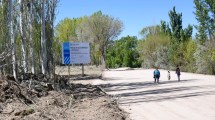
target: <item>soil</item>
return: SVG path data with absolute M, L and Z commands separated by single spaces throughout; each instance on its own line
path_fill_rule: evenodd
M 0 80 L 0 120 L 128 120 L 128 114 L 119 108 L 116 100 L 112 97 L 106 94 L 99 86 L 93 85 L 89 85 L 75 84 L 68 82 L 71 79 L 87 79 L 95 77 L 86 75 L 82 77 L 77 75 L 72 77 L 56 75 L 54 79 L 50 79 L 45 76 L 28 74 L 20 77 L 18 82 L 11 79 L 13 77 L 7 77 L 7 79 Z
M 11 100 L 0 104 L 2 110 L 0 115 L 0 119 L 3 120 L 57 120 L 62 120 L 60 119 L 67 120 L 122 120 L 126 119 L 126 117 L 121 109 L 119 109 L 115 101 L 111 100 L 111 98 L 107 96 L 94 97 L 90 98 L 88 97 L 81 99 L 76 100 L 70 96 L 67 95 L 61 92 L 51 91 L 50 91 L 48 96 L 39 98 L 39 99 L 36 103 L 29 105 L 24 104 L 18 100 Z

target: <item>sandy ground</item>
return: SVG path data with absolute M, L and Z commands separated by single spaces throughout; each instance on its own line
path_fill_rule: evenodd
M 104 90 L 109 94 L 113 95 L 118 99 L 119 105 L 122 108 L 127 112 L 130 113 L 130 118 L 134 120 L 215 120 L 215 76 L 197 74 L 185 73 L 182 72 L 181 78 L 181 82 L 177 82 L 177 77 L 174 71 L 171 71 L 171 79 L 169 82 L 167 79 L 167 71 L 161 70 L 160 84 L 153 84 L 153 70 L 143 70 L 139 69 L 135 70 L 129 70 L 119 69 L 117 70 L 103 71 L 103 80 L 98 79 L 89 81 L 72 81 L 74 82 L 89 83 L 97 85 L 101 85 Z

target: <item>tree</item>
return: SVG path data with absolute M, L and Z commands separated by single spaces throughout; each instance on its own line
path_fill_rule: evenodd
M 170 65 L 166 62 L 169 62 L 169 58 L 168 53 L 169 51 L 170 37 L 162 32 L 162 30 L 161 26 L 157 26 L 159 25 L 155 26 L 150 26 L 142 29 L 140 33 L 143 37 L 144 38 L 140 41 L 139 42 L 138 46 L 138 50 L 140 54 L 140 58 L 143 62 L 142 61 L 142 66 L 148 68 L 155 67 L 168 68 L 169 66 Z M 142 32 L 144 31 L 154 31 L 152 32 Z M 163 53 L 164 52 L 166 53 Z
M 145 27 L 141 30 L 139 34 L 143 37 L 141 38 L 146 38 L 151 35 L 156 35 L 161 33 L 161 27 L 158 25 L 154 25 L 156 26 L 151 26 Z M 165 27 L 166 27 L 166 26 L 165 25 Z
M 89 41 L 93 42 L 97 44 L 98 44 L 99 50 L 101 53 L 101 59 L 103 67 L 104 68 L 106 68 L 106 62 L 105 64 L 106 58 L 106 53 L 107 45 L 111 42 L 109 41 L 114 39 L 121 33 L 123 25 L 121 21 L 111 16 L 103 14 L 101 11 L 95 13 L 89 17 L 84 21 L 82 23 L 82 28 L 85 28 L 84 31 L 82 31 L 85 35 L 89 36 Z
M 79 33 L 78 29 L 80 28 L 78 28 L 82 21 L 82 18 L 77 18 L 69 19 L 71 18 L 66 18 L 62 20 L 57 24 L 55 32 L 56 35 L 54 36 L 59 39 L 60 39 L 61 42 L 70 41 L 76 42 L 79 41 L 83 41 L 79 39 L 78 38 L 78 33 L 79 35 L 78 31 Z
M 16 47 L 14 35 L 14 28 L 13 30 L 14 25 L 14 21 L 13 14 L 14 16 L 13 11 L 13 4 L 12 0 L 9 0 L 9 5 L 8 3 L 9 7 L 9 19 L 10 25 L 9 23 L 10 33 L 10 37 L 12 49 L 12 61 L 13 69 L 12 67 L 13 71 L 13 75 L 15 79 L 17 79 L 16 70 Z
M 194 0 L 196 10 L 195 12 L 196 18 L 200 25 L 198 26 L 196 26 L 197 31 L 198 29 L 198 34 L 196 34 L 196 38 L 199 40 L 200 44 L 204 44 L 205 42 L 208 38 L 207 32 L 208 26 L 208 22 L 209 20 L 208 15 L 209 11 L 205 8 L 203 2 L 199 0 Z
M 47 35 L 46 33 L 47 39 L 47 51 L 49 54 L 47 56 L 47 67 L 48 73 L 52 78 L 55 73 L 55 69 L 54 56 L 55 52 L 54 54 L 54 22 L 56 14 L 56 11 L 57 5 L 59 1 L 57 0 L 52 0 L 50 1 L 46 1 L 47 3 L 46 2 L 48 9 L 47 7 L 46 16 L 47 23 L 46 25 L 46 29 Z
M 30 28 L 29 33 L 30 31 L 29 35 L 30 49 L 29 47 L 30 51 L 29 49 L 30 56 L 29 54 L 30 58 L 30 63 L 31 67 L 30 65 L 31 71 L 31 73 L 35 74 L 33 73 L 35 73 L 34 60 L 34 46 L 33 42 L 34 44 L 33 37 L 33 22 L 34 24 L 33 20 L 34 22 L 33 7 L 33 3 L 34 2 L 30 1 L 29 6 L 30 10 L 28 11 L 30 11 L 29 18 L 29 28 L 30 26 L 29 30 Z
M 46 35 L 45 26 L 46 28 L 45 23 L 45 2 L 46 1 L 42 0 L 41 7 L 42 8 L 41 11 L 41 59 L 42 73 L 45 74 L 46 74 L 47 68 L 46 69 L 47 65 L 47 57 L 46 42 Z
M 171 67 L 170 63 L 169 50 L 168 46 L 169 48 L 169 45 L 165 46 L 167 45 L 163 46 L 161 46 L 155 51 L 157 60 L 155 62 L 155 66 L 159 66 L 161 68 L 166 69 L 170 69 L 170 65 Z
M 199 42 L 199 44 L 195 53 L 196 62 L 197 68 L 197 72 L 200 72 L 210 74 L 215 74 L 215 67 L 214 54 L 215 48 L 214 50 L 215 30 L 215 1 L 213 0 L 194 0 L 196 10 L 195 12 L 196 18 L 199 24 L 197 25 L 196 26 L 196 27 L 198 31 L 196 35 L 197 39 Z
M 182 26 L 182 13 L 177 13 L 175 9 L 175 7 L 173 7 L 173 11 L 172 9 L 169 13 L 170 22 L 171 30 L 172 35 L 171 33 L 173 39 L 174 39 L 179 42 L 181 41 L 180 37 L 181 39 L 181 32 L 183 31 Z
M 169 26 L 165 21 L 161 21 L 161 28 L 162 32 L 166 34 L 171 36 L 172 37 L 172 41 L 175 42 L 183 42 L 190 39 L 192 37 L 192 33 L 193 29 L 191 25 L 188 25 L 188 27 L 184 29 L 183 30 L 182 21 L 182 13 L 177 13 L 175 7 L 173 7 L 173 8 L 169 13 L 170 23 L 171 29 Z
M 19 0 L 20 11 L 19 15 L 20 13 L 20 18 L 19 16 L 20 20 L 20 29 L 21 43 L 22 54 L 22 58 L 23 70 L 25 74 L 27 71 L 27 67 L 26 52 L 26 31 L 24 25 L 23 18 L 25 17 L 23 13 L 24 13 L 24 8 L 23 7 L 24 3 L 23 5 L 22 0 Z
M 168 23 L 162 20 L 161 23 L 161 31 L 166 34 L 166 35 L 171 36 L 171 30 Z
M 183 57 L 184 63 L 185 65 L 183 66 L 185 71 L 192 72 L 196 72 L 196 60 L 194 56 L 195 51 L 196 53 L 197 46 L 196 42 L 193 40 L 192 39 L 188 40 L 188 41 L 184 43 L 185 48 L 183 48 L 184 50 L 183 55 L 184 53 L 184 59 Z
M 215 27 L 215 1 L 213 0 L 194 0 L 196 10 L 195 12 L 196 18 L 199 23 L 200 24 L 196 26 L 196 27 L 198 31 L 198 32 L 196 36 L 197 38 L 200 42 L 202 44 L 209 39 L 210 40 L 214 39 Z
M 173 9 L 169 11 L 170 25 L 172 27 L 168 27 L 170 26 L 164 21 L 161 21 L 161 29 L 163 33 L 171 37 L 171 45 L 169 47 L 169 51 L 170 61 L 173 66 L 179 65 L 183 65 L 184 64 L 183 62 L 184 54 L 183 52 L 185 48 L 184 45 L 185 47 L 184 43 L 189 40 L 192 36 L 193 27 L 190 25 L 188 25 L 188 27 L 184 29 L 183 30 L 182 21 L 182 13 L 177 13 L 175 7 L 173 7 Z
M 62 43 L 67 41 L 72 42 L 84 41 L 85 39 L 86 38 L 82 36 L 84 36 L 82 32 L 84 30 L 81 30 L 80 25 L 82 21 L 82 19 L 85 19 L 81 17 L 79 18 L 75 18 L 69 19 L 71 18 L 65 18 L 58 23 L 56 27 L 54 32 L 55 34 L 55 48 L 54 52 L 55 50 L 56 59 L 56 63 L 60 63 L 61 61 L 62 60 L 58 58 L 61 58 L 61 47 Z M 92 57 L 91 58 L 92 60 Z
M 138 42 L 137 37 L 133 36 L 128 36 L 126 37 L 122 37 L 120 40 L 112 41 L 107 48 L 107 66 L 112 68 L 123 67 L 132 67 L 132 68 L 136 67 L 140 67 L 139 54 L 137 48 Z
M 56 11 L 55 10 L 57 6 L 58 0 L 50 0 L 52 1 L 43 0 L 37 1 L 33 0 L 29 1 L 23 0 L 1 0 L 0 3 L 0 44 L 0 54 L 1 72 L 4 74 L 10 74 L 12 73 L 15 78 L 19 77 L 20 73 L 25 73 L 29 72 L 36 73 L 41 73 L 41 68 L 45 68 L 49 73 L 54 71 L 53 67 L 47 66 L 47 64 L 53 64 L 53 55 L 51 51 L 53 50 L 53 39 L 54 35 L 53 31 L 54 27 L 53 23 L 55 16 Z M 50 54 L 48 55 L 44 55 L 46 47 Z M 43 56 L 44 60 L 40 62 L 40 56 Z M 47 41 L 48 41 L 48 44 L 42 44 Z M 44 31 L 48 33 L 49 34 L 44 34 Z M 41 7 L 44 8 L 41 12 Z M 48 73 L 43 71 L 44 74 Z M 42 52 L 41 48 L 44 48 Z M 46 60 L 47 58 L 47 62 L 43 62 Z M 37 66 L 34 67 L 35 63 Z

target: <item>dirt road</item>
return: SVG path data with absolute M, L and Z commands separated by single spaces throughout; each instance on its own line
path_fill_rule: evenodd
M 129 113 L 130 113 L 130 118 L 134 120 L 215 120 L 215 76 L 204 75 L 187 73 L 182 73 L 181 78 L 181 82 L 178 82 L 174 71 L 171 71 L 171 79 L 169 82 L 167 79 L 167 71 L 161 70 L 160 84 L 154 84 L 152 75 L 154 70 L 125 70 L 127 71 L 119 70 L 121 71 L 112 70 L 110 71 L 104 71 L 103 74 L 105 80 L 99 80 L 87 81 L 93 84 L 101 85 L 107 93 L 115 96 L 119 101 L 119 106 Z

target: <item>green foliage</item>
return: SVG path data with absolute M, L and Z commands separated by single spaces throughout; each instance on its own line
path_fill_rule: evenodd
M 157 61 L 156 59 L 155 66 L 157 66 L 164 69 L 170 69 L 170 64 L 171 66 L 170 62 L 169 49 L 169 47 L 168 49 L 169 45 L 165 46 L 160 46 L 156 51 Z
M 104 14 L 100 11 L 94 13 L 90 16 L 86 16 L 79 18 L 72 18 L 74 19 L 65 18 L 64 20 L 60 21 L 56 27 L 55 34 L 55 39 L 59 41 L 61 43 L 57 46 L 60 46 L 62 42 L 67 41 L 80 41 L 89 42 L 91 43 L 91 47 L 90 51 L 91 55 L 91 63 L 94 64 L 98 65 L 103 64 L 105 68 L 105 66 L 106 50 L 108 45 L 109 45 L 111 40 L 113 40 L 121 33 L 123 25 L 121 21 L 109 15 L 105 14 Z M 58 49 L 58 53 L 60 53 L 61 49 Z
M 169 36 L 162 33 L 161 30 L 162 29 L 153 29 L 156 31 L 152 32 L 149 32 L 149 34 L 145 35 L 146 37 L 142 39 L 144 40 L 139 41 L 138 48 L 139 53 L 140 51 L 140 58 L 143 63 L 142 62 L 143 67 L 148 67 L 146 68 L 155 67 L 160 67 L 167 68 L 169 60 L 168 59 L 169 57 L 167 53 L 168 53 L 168 49 L 170 44 L 170 38 Z M 150 29 L 148 30 L 151 31 L 151 29 L 156 28 L 153 26 L 151 27 L 144 28 L 144 30 Z M 158 28 L 160 28 L 159 26 Z
M 169 11 L 170 24 L 171 28 L 168 26 L 170 25 L 166 23 L 168 22 L 162 21 L 161 22 L 161 28 L 162 32 L 166 34 L 167 35 L 171 36 L 172 40 L 172 43 L 179 42 L 183 42 L 190 39 L 192 36 L 193 27 L 190 25 L 188 25 L 188 27 L 184 29 L 183 30 L 182 21 L 182 13 L 177 13 L 175 9 L 175 7 L 173 7 L 173 9 Z
M 128 37 L 123 37 L 119 40 L 115 41 L 113 41 L 111 45 L 108 46 L 107 53 L 107 66 L 111 68 L 124 67 L 132 67 L 132 68 L 136 67 L 140 67 L 139 56 L 137 49 L 137 42 L 138 42 L 136 37 L 126 36 Z
M 109 15 L 103 14 L 100 10 L 92 15 L 86 18 L 82 23 L 80 27 L 83 31 L 82 31 L 85 36 L 88 36 L 85 38 L 92 43 L 98 45 L 98 50 L 95 46 L 95 49 L 94 54 L 96 50 L 97 51 L 100 52 L 100 56 L 101 55 L 99 60 L 100 60 L 104 69 L 106 66 L 106 51 L 107 47 L 110 43 L 110 41 L 115 39 L 121 32 L 122 31 L 123 23 L 119 20 Z
M 143 28 L 140 33 L 143 37 L 143 39 L 139 44 L 139 51 L 141 51 L 140 57 L 143 62 L 142 64 L 143 66 L 148 68 L 153 67 L 159 67 L 165 69 L 171 69 L 175 68 L 176 65 L 180 65 L 184 71 L 194 71 L 194 69 L 190 69 L 189 66 L 194 66 L 195 60 L 193 56 L 194 53 L 196 48 L 193 40 L 190 40 L 192 36 L 192 31 L 193 29 L 191 25 L 188 25 L 188 27 L 183 29 L 182 22 L 182 13 L 177 13 L 175 7 L 173 7 L 173 8 L 169 13 L 170 23 L 164 22 L 166 21 L 161 21 L 161 22 L 160 26 L 154 26 Z
M 99 50 L 99 46 L 96 44 L 91 44 L 90 52 L 91 56 L 91 64 L 94 64 L 98 66 L 99 65 L 101 65 L 101 59 L 100 61 L 101 56 L 101 52 Z
M 215 47 L 214 49 L 215 41 L 207 41 L 204 45 L 198 44 L 197 48 L 194 54 L 194 55 L 196 62 L 197 71 L 195 72 L 199 73 L 210 74 L 214 75 L 215 73 L 215 66 L 214 55 Z
M 161 32 L 161 27 L 158 25 L 154 26 L 151 26 L 145 27 L 140 31 L 140 35 L 144 38 L 146 38 L 150 35 L 154 35 L 162 33 Z M 165 23 L 164 22 L 164 24 L 165 24 Z M 165 25 L 165 27 L 166 27 L 166 26 Z
M 202 45 L 198 45 L 197 48 L 196 52 L 195 52 L 194 56 L 196 60 L 197 71 L 195 72 L 200 73 L 209 74 L 210 72 L 210 68 L 209 70 L 210 66 L 208 54 L 208 51 L 206 47 Z
M 161 21 L 161 31 L 167 35 L 171 36 L 171 30 L 168 23 L 164 21 Z
M 194 53 L 195 53 L 197 48 L 196 43 L 192 40 L 190 40 L 184 43 L 185 47 L 186 46 L 184 50 L 184 64 L 185 64 L 184 66 L 184 70 L 190 72 L 195 72 L 196 70 L 196 64 L 195 66 L 196 62 L 195 57 L 194 58 Z
M 196 35 L 196 37 L 200 45 L 199 44 L 195 53 L 196 62 L 197 68 L 197 72 L 202 73 L 211 74 L 215 74 L 215 59 L 214 55 L 215 47 L 214 49 L 215 43 L 215 17 L 214 19 L 215 13 L 215 1 L 213 0 L 194 0 L 196 10 L 195 12 L 196 18 L 199 24 L 195 26 L 197 27 L 195 28 L 199 31 L 198 32 Z
M 199 21 L 199 26 L 196 26 L 196 28 L 198 31 L 197 35 L 196 33 L 196 37 L 199 41 L 201 45 L 202 44 L 205 43 L 205 42 L 208 38 L 207 33 L 208 23 L 209 19 L 208 16 L 208 12 L 209 12 L 207 8 L 205 8 L 203 3 L 205 2 L 198 0 L 194 0 L 196 10 L 195 13 L 197 21 Z
M 169 13 L 170 22 L 171 30 L 171 34 L 174 40 L 175 38 L 176 41 L 180 41 L 181 39 L 180 40 L 181 36 L 181 31 L 183 31 L 182 28 L 182 13 L 176 13 L 175 7 L 173 7 L 173 11 L 172 9 Z
M 212 50 L 211 53 L 212 53 L 211 58 L 212 61 L 215 62 L 215 50 Z
M 62 49 L 61 47 L 62 43 L 67 41 L 68 43 L 68 41 L 73 42 L 81 41 L 83 40 L 78 37 L 77 31 L 79 27 L 79 26 L 83 20 L 83 18 L 76 18 L 70 19 L 71 18 L 66 18 L 62 20 L 57 24 L 57 25 L 55 29 L 55 38 L 54 45 L 53 43 L 55 50 L 54 48 L 56 59 L 57 64 L 60 64 L 61 62 L 61 58 L 60 60 L 62 51 L 61 49 Z
M 41 45 L 41 22 L 42 18 L 41 11 L 41 5 L 43 1 L 34 1 L 34 2 L 27 0 L 17 1 L 19 0 L 12 0 L 12 4 L 7 0 L 0 0 L 0 52 L 2 56 L 0 60 L 2 66 L 1 68 L 1 72 L 5 72 L 7 74 L 11 74 L 12 63 L 17 64 L 12 68 L 14 69 L 13 73 L 32 72 L 31 70 L 32 66 L 35 66 L 35 73 L 41 72 L 41 52 L 42 54 Z M 59 0 L 53 0 L 49 1 L 44 1 L 45 7 L 44 13 L 45 11 L 45 21 L 46 25 L 45 27 L 46 47 L 49 54 L 45 57 L 48 61 L 44 64 L 48 64 L 47 71 L 51 72 L 51 66 L 53 69 L 53 59 L 54 53 L 51 51 L 54 51 L 53 42 L 54 31 L 53 26 L 56 11 L 55 11 Z M 11 48 L 14 46 L 10 44 L 14 41 L 10 39 L 12 32 L 14 36 L 15 50 L 13 55 L 12 55 Z M 10 28 L 10 13 L 11 13 L 13 24 L 11 31 Z M 12 62 L 11 56 L 13 56 L 14 55 L 16 59 Z M 13 9 L 8 9 L 11 4 Z M 31 49 L 34 52 L 31 55 Z M 26 65 L 28 66 L 24 66 L 24 62 Z M 33 57 L 33 61 L 31 61 L 32 59 Z
M 188 27 L 184 29 L 183 30 L 182 21 L 182 13 L 177 13 L 175 7 L 173 7 L 173 8 L 169 13 L 170 23 L 171 29 L 166 21 L 161 21 L 161 29 L 162 33 L 166 34 L 166 35 L 170 36 L 171 40 L 171 44 L 170 44 L 168 52 L 169 54 L 169 58 L 171 66 L 173 67 L 177 65 L 185 66 L 184 57 L 184 51 L 186 51 L 186 44 L 192 36 L 193 27 L 190 25 L 188 25 Z
M 76 32 L 78 27 L 82 21 L 82 18 L 77 18 L 69 19 L 71 18 L 66 18 L 62 20 L 57 24 L 55 32 L 55 37 L 59 39 L 59 40 L 63 42 L 68 41 L 80 41 L 77 36 L 78 36 Z
M 215 14 L 215 1 L 213 0 L 194 0 L 196 10 L 195 12 L 196 18 L 199 23 L 200 24 L 196 26 L 196 28 L 198 31 L 198 33 L 196 35 L 197 40 L 199 41 L 202 46 L 209 38 L 210 40 L 214 38 L 215 28 L 215 22 L 214 18 Z

